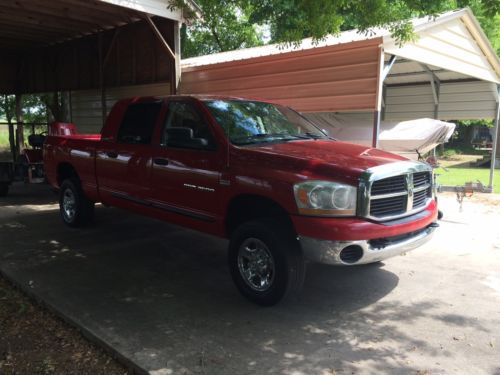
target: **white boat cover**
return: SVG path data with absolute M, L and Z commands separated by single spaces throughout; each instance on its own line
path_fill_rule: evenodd
M 398 122 L 382 121 L 379 136 L 379 148 L 391 152 L 403 155 L 409 158 L 414 159 L 418 158 L 418 154 L 422 155 L 434 149 L 436 146 L 449 140 L 455 129 L 456 124 L 428 118 L 422 118 L 413 120 Z M 339 140 L 370 146 L 372 144 L 373 122 L 368 119 L 356 118 L 346 115 L 334 113 L 308 113 L 304 115 L 320 127 L 328 132 L 329 135 Z

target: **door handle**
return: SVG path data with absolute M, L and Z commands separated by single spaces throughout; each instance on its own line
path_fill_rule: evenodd
M 118 153 L 116 152 L 106 152 L 107 157 L 116 159 L 118 157 Z
M 169 164 L 169 160 L 164 158 L 154 158 L 153 160 L 154 164 L 158 165 L 165 166 Z

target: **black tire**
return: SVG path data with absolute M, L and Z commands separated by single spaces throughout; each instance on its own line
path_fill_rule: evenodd
M 236 229 L 231 238 L 229 246 L 228 259 L 230 271 L 234 282 L 239 290 L 246 298 L 255 303 L 264 306 L 271 306 L 288 297 L 298 292 L 302 287 L 305 275 L 305 262 L 298 242 L 290 229 L 271 220 L 259 220 L 245 223 Z M 245 277 L 244 271 L 252 268 L 251 264 L 262 268 L 256 271 L 260 274 L 252 278 L 251 273 Z M 248 260 L 247 254 L 260 253 L 264 254 L 264 260 L 256 261 Z M 261 286 L 263 279 L 265 287 L 259 290 L 252 284 L 259 284 L 259 279 Z M 254 251 L 244 251 L 251 248 L 255 247 Z M 263 245 L 262 249 L 257 249 Z M 262 273 L 266 274 L 262 278 Z M 262 263 L 266 264 L 265 268 Z
M 94 217 L 94 208 L 95 204 L 86 197 L 79 182 L 75 179 L 66 179 L 61 185 L 59 195 L 59 202 L 61 218 L 66 225 L 75 228 L 85 226 L 92 222 Z M 71 205 L 71 198 L 73 202 Z
M 9 189 L 9 184 L 7 183 L 0 183 L 0 197 L 4 197 L 8 195 Z

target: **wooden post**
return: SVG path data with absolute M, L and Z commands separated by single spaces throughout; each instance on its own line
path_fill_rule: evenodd
M 101 97 L 102 121 L 102 125 L 104 127 L 107 115 L 106 100 L 106 95 L 104 77 L 104 68 L 105 60 L 108 56 L 104 57 L 103 48 L 102 31 L 98 37 L 98 47 L 99 69 L 99 74 Z
M 11 111 L 11 103 L 12 98 L 10 96 L 5 94 L 4 96 L 5 108 L 4 108 L 7 121 L 8 125 L 8 131 L 9 143 L 13 161 L 15 162 L 17 159 L 17 155 L 16 138 L 15 134 L 14 123 L 12 122 L 14 114 Z
M 145 19 L 158 39 L 160 43 L 164 48 L 167 53 L 172 57 L 173 61 L 171 65 L 173 68 L 173 72 L 171 72 L 170 85 L 170 90 L 173 95 L 177 92 L 178 84 L 180 80 L 180 59 L 179 61 L 180 44 L 178 40 L 180 39 L 180 35 L 178 23 L 174 27 L 174 44 L 175 54 L 174 52 L 165 39 L 160 31 L 155 24 L 151 17 L 152 16 L 147 15 Z
M 16 94 L 15 96 L 15 100 L 16 104 L 15 107 L 17 126 L 16 133 L 16 137 L 17 149 L 19 154 L 23 152 L 24 148 L 24 122 L 22 110 L 22 95 L 20 94 Z

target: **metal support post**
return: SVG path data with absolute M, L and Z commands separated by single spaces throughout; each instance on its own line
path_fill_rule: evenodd
M 497 95 L 496 99 L 497 103 L 496 108 L 496 113 L 494 123 L 494 127 L 495 127 L 492 145 L 492 150 L 491 161 L 490 172 L 489 187 L 493 193 L 494 189 L 494 178 L 495 168 L 499 138 L 499 130 L 500 108 L 500 85 L 497 85 Z

